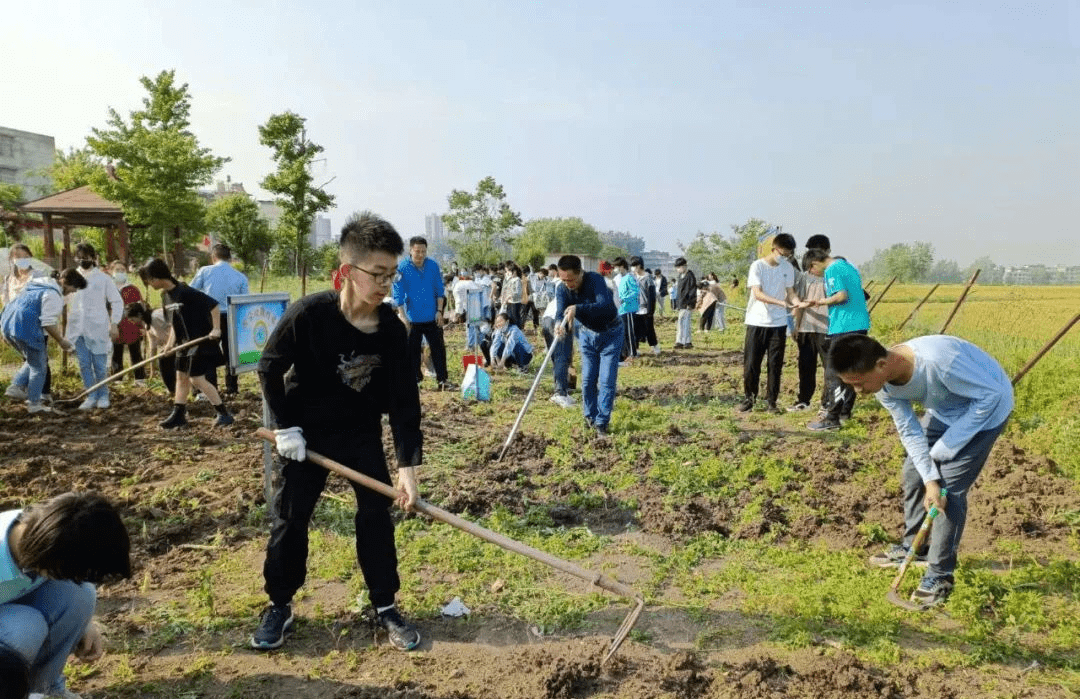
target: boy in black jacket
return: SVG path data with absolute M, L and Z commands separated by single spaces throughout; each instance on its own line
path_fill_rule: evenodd
M 271 602 L 250 642 L 258 650 L 279 648 L 293 619 L 291 600 L 305 580 L 309 522 L 329 472 L 306 460 L 306 447 L 389 485 L 391 481 L 381 442 L 383 413 L 388 413 L 396 449 L 399 504 L 409 511 L 419 497 L 414 469 L 422 462 L 421 408 L 414 369 L 410 366 L 406 330 L 390 306 L 383 303 L 397 272 L 397 261 L 405 246 L 392 225 L 369 212 L 352 217 L 341 230 L 339 271 L 343 284 L 340 292 L 328 291 L 305 297 L 289 307 L 273 331 L 262 354 L 258 371 L 276 436 L 277 452 L 286 459 L 273 505 L 273 521 L 264 568 L 265 589 Z M 357 557 L 378 621 L 387 630 L 392 647 L 410 651 L 420 643 L 420 633 L 394 607 L 399 584 L 393 522 L 386 497 L 353 483 L 357 504 L 355 520 Z

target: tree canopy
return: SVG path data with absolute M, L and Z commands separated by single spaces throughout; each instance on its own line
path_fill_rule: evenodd
M 732 233 L 727 236 L 716 233 L 707 234 L 699 232 L 696 237 L 684 250 L 690 267 L 696 269 L 702 274 L 714 272 L 721 278 L 726 278 L 731 276 L 744 277 L 751 263 L 756 259 L 759 240 L 768 233 L 769 225 L 762 219 L 752 218 L 742 225 L 731 225 Z
M 877 249 L 870 261 L 861 266 L 860 271 L 865 282 L 874 278 L 888 280 L 895 277 L 901 283 L 912 283 L 926 280 L 933 265 L 933 247 L 929 242 L 917 241 L 911 244 L 897 243 L 885 249 Z
M 229 246 L 234 254 L 246 263 L 250 264 L 255 262 L 270 248 L 272 241 L 269 223 L 260 213 L 257 203 L 243 193 L 235 193 L 219 198 L 207 206 L 206 223 L 208 230 L 214 233 L 219 241 Z
M 71 147 L 66 153 L 60 149 L 56 149 L 53 164 L 43 172 L 52 181 L 52 192 L 59 192 L 93 184 L 94 177 L 105 171 L 105 163 L 89 148 L 78 149 Z
M 489 175 L 479 182 L 475 192 L 454 189 L 448 196 L 449 211 L 441 217 L 450 232 L 450 243 L 456 254 L 459 264 L 467 266 L 477 263 L 494 264 L 507 254 L 513 241 L 515 229 L 522 225 L 521 215 L 512 209 L 506 201 L 505 190 Z
M 513 256 L 515 260 L 533 265 L 542 263 L 545 256 L 552 253 L 575 254 L 593 256 L 599 255 L 604 246 L 596 228 L 577 217 L 533 219 L 525 223 L 523 232 L 513 241 Z

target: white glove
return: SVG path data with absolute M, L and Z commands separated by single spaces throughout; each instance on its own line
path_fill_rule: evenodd
M 287 428 L 275 430 L 275 445 L 278 452 L 282 457 L 292 460 L 303 462 L 306 458 L 306 443 L 302 435 L 302 429 L 298 427 Z

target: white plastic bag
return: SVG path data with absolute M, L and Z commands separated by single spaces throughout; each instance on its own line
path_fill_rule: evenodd
M 491 396 L 490 377 L 488 373 L 482 368 L 474 364 L 469 364 L 466 370 L 464 378 L 461 385 L 461 394 L 463 399 L 468 400 L 490 401 Z

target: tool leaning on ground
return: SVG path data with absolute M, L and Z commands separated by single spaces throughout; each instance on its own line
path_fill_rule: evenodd
M 644 598 L 633 589 L 615 580 L 585 569 L 569 562 L 468 521 L 422 500 L 417 500 L 413 508 L 436 520 L 443 522 L 507 550 L 517 553 L 584 580 L 600 588 L 632 600 L 636 604 L 618 629 L 602 662 L 606 663 L 621 645 L 638 619 L 644 607 Z M 307 450 L 306 455 L 308 460 L 330 471 L 392 499 L 397 499 L 398 493 L 393 487 L 348 468 L 341 464 L 317 453 Z M 275 433 L 267 428 L 259 428 L 256 432 L 257 436 L 271 443 L 275 442 Z
M 195 346 L 201 343 L 211 340 L 211 336 L 208 335 L 182 344 L 136 363 L 118 372 L 87 388 L 81 393 L 74 397 L 65 399 L 57 400 L 57 403 L 73 402 L 81 400 L 93 392 L 102 387 L 137 369 L 147 365 L 161 358 Z
M 926 611 L 930 605 L 921 605 L 902 598 L 899 594 L 899 588 L 905 574 L 916 554 L 917 550 L 921 548 L 929 535 L 933 521 L 940 513 L 936 506 L 932 506 L 925 516 L 921 526 L 911 544 L 886 597 L 887 601 L 902 608 L 914 611 Z M 947 488 L 941 488 L 941 497 L 945 497 L 947 493 Z
M 496 460 L 497 463 L 502 460 L 518 430 L 525 413 L 534 396 L 544 371 L 555 349 L 563 337 L 556 332 L 536 375 L 522 407 L 519 412 L 510 432 Z M 565 320 L 559 325 L 565 328 Z

